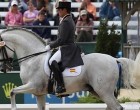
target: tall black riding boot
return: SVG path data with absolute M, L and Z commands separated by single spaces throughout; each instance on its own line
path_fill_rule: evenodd
M 54 74 L 54 77 L 57 82 L 56 93 L 62 93 L 66 91 L 64 84 L 64 82 L 63 78 L 62 73 L 57 62 L 55 61 L 53 61 L 51 65 L 51 68 Z

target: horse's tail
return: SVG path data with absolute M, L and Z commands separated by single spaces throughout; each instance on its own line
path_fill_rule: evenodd
M 129 75 L 133 73 L 131 73 L 132 71 L 132 69 L 134 62 L 133 60 L 126 58 L 118 58 L 117 61 L 120 62 L 121 66 L 122 76 L 121 77 L 123 84 L 122 84 L 125 88 L 129 88 L 130 89 L 131 88 L 130 77 L 132 75 Z

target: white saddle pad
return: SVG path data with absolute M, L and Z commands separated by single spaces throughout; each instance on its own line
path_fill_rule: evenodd
M 62 73 L 63 73 L 63 76 L 78 76 L 81 72 L 81 66 L 77 66 L 77 67 L 70 68 L 66 68 Z
M 63 74 L 63 76 L 78 76 L 81 72 L 81 67 L 83 66 L 79 66 L 71 68 L 67 68 L 62 72 Z M 44 70 L 45 72 L 49 77 L 50 73 L 50 69 L 48 65 L 48 62 L 50 54 L 49 52 L 47 56 L 46 54 L 46 58 L 44 64 Z

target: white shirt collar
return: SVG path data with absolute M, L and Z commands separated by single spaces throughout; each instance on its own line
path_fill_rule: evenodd
M 62 19 L 60 21 L 60 25 L 61 23 L 64 19 L 64 18 L 69 15 L 71 14 L 66 14 L 63 18 L 59 18 Z

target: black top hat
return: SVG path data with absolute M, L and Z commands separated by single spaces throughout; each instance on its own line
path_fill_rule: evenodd
M 56 5 L 56 9 L 64 8 L 69 9 L 71 9 L 71 2 L 58 2 L 57 7 Z

